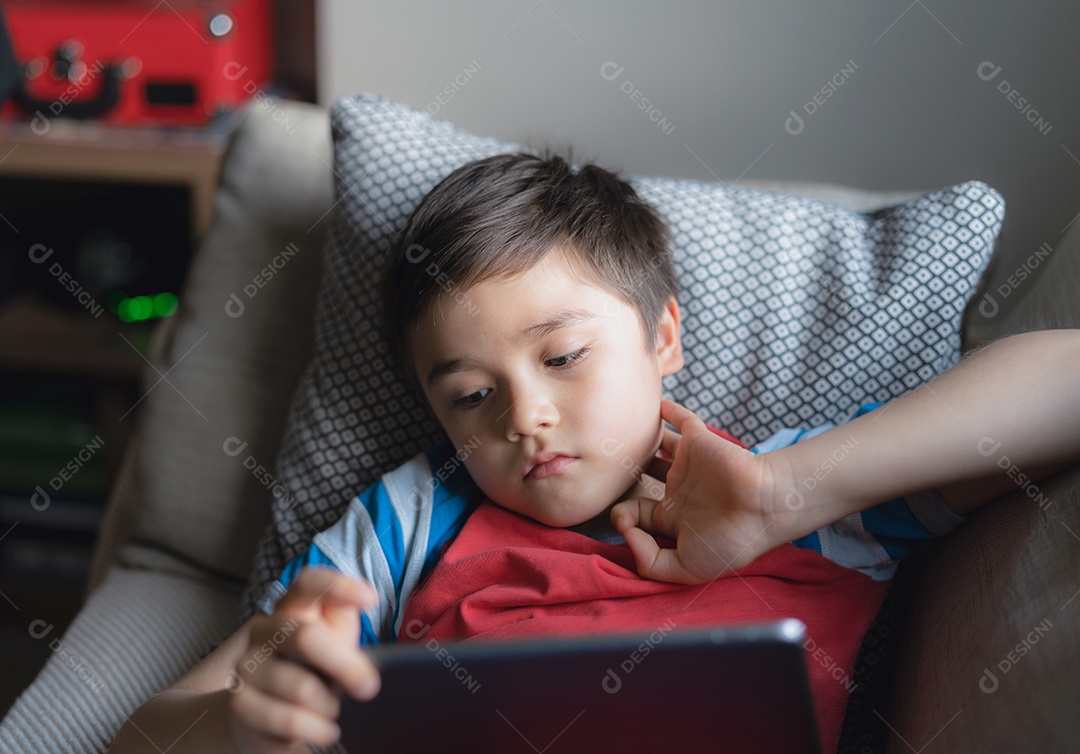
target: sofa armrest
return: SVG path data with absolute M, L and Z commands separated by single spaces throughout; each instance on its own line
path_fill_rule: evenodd
M 1080 741 L 1080 717 L 1075 713 L 1080 687 L 1075 671 L 1080 665 L 1080 595 L 1080 464 L 1049 479 L 1011 493 L 983 507 L 949 537 L 934 543 L 926 564 L 898 662 L 891 709 L 885 718 L 893 732 L 889 752 L 902 752 L 1065 751 Z
M 235 631 L 240 587 L 207 577 L 178 575 L 187 567 L 178 562 L 168 572 L 137 567 L 114 567 L 61 638 L 45 621 L 30 621 L 31 636 L 49 644 L 53 653 L 34 681 L 17 699 L 0 725 L 0 752 L 104 752 L 129 715 L 149 698 L 163 690 L 198 660 L 209 647 Z M 158 552 L 141 559 L 160 559 L 169 557 Z M 162 751 L 172 742 L 156 742 Z M 122 559 L 133 553 L 126 547 Z
M 973 345 L 1017 333 L 1038 330 L 1080 327 L 1080 299 L 1076 296 L 1080 288 L 1080 220 L 1072 224 L 1053 247 L 1045 244 L 1035 251 L 1017 268 L 994 278 L 1004 280 L 995 288 L 985 291 L 979 299 L 973 302 L 985 319 L 984 323 L 973 327 L 967 340 Z

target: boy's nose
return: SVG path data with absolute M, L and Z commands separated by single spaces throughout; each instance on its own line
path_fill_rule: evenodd
M 505 414 L 505 428 L 507 439 L 513 442 L 525 436 L 531 436 L 540 430 L 554 426 L 558 419 L 558 412 L 551 398 L 533 390 L 525 389 L 515 395 Z

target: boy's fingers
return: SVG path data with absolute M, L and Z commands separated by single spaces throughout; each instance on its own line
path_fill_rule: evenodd
M 284 752 L 286 745 L 300 741 L 328 747 L 340 737 L 340 731 L 336 723 L 317 713 L 292 704 L 252 687 L 230 699 L 236 714 L 244 726 L 271 745 L 272 751 L 280 747 Z
M 343 646 L 341 638 L 323 623 L 316 622 L 303 625 L 287 639 L 282 656 L 307 665 L 311 670 L 324 675 L 329 683 L 336 682 L 355 698 L 369 699 L 374 697 L 380 686 L 379 673 L 368 656 L 355 645 Z
M 323 616 L 323 608 L 347 607 L 351 612 L 358 608 L 365 608 L 374 604 L 376 597 L 374 590 L 369 584 L 359 581 L 331 568 L 306 566 L 302 569 L 300 574 L 285 594 L 276 603 L 275 612 L 290 617 L 313 620 Z
M 264 673 L 259 676 L 257 685 L 263 692 L 330 718 L 337 718 L 340 712 L 340 699 L 318 674 L 296 662 L 272 663 Z
M 704 422 L 693 412 L 681 405 L 665 398 L 661 403 L 661 418 L 675 427 L 679 434 L 685 435 L 690 430 L 695 427 L 706 429 Z
M 661 548 L 650 534 L 635 526 L 623 533 L 634 557 L 639 575 L 655 580 L 676 583 L 688 583 L 685 570 L 679 560 L 677 551 L 673 549 Z

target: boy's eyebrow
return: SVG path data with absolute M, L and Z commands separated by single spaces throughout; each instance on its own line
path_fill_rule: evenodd
M 563 310 L 544 321 L 530 326 L 521 331 L 515 339 L 520 343 L 532 342 L 572 324 L 579 324 L 595 320 L 599 317 L 594 311 L 580 310 Z M 455 358 L 437 361 L 432 365 L 427 377 L 427 383 L 429 388 L 442 379 L 452 374 L 468 370 L 476 366 L 476 360 L 471 358 Z
M 474 366 L 476 362 L 472 359 L 466 359 L 458 358 L 438 361 L 432 365 L 427 378 L 427 384 L 429 388 L 433 387 L 439 381 L 452 374 L 468 370 Z
M 519 333 L 517 340 L 520 344 L 537 340 L 553 332 L 573 324 L 579 324 L 597 319 L 597 315 L 592 311 L 577 309 L 579 310 L 563 310 L 544 321 L 526 328 Z

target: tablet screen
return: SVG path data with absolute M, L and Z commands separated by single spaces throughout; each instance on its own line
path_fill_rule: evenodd
M 789 620 L 690 630 L 658 629 L 654 632 L 573 638 L 450 642 L 422 638 L 416 643 L 372 647 L 367 650 L 382 674 L 382 689 L 375 699 L 366 703 L 342 696 L 341 743 L 347 752 L 490 752 L 532 754 L 703 752 L 820 752 L 802 645 L 805 629 L 801 621 Z

